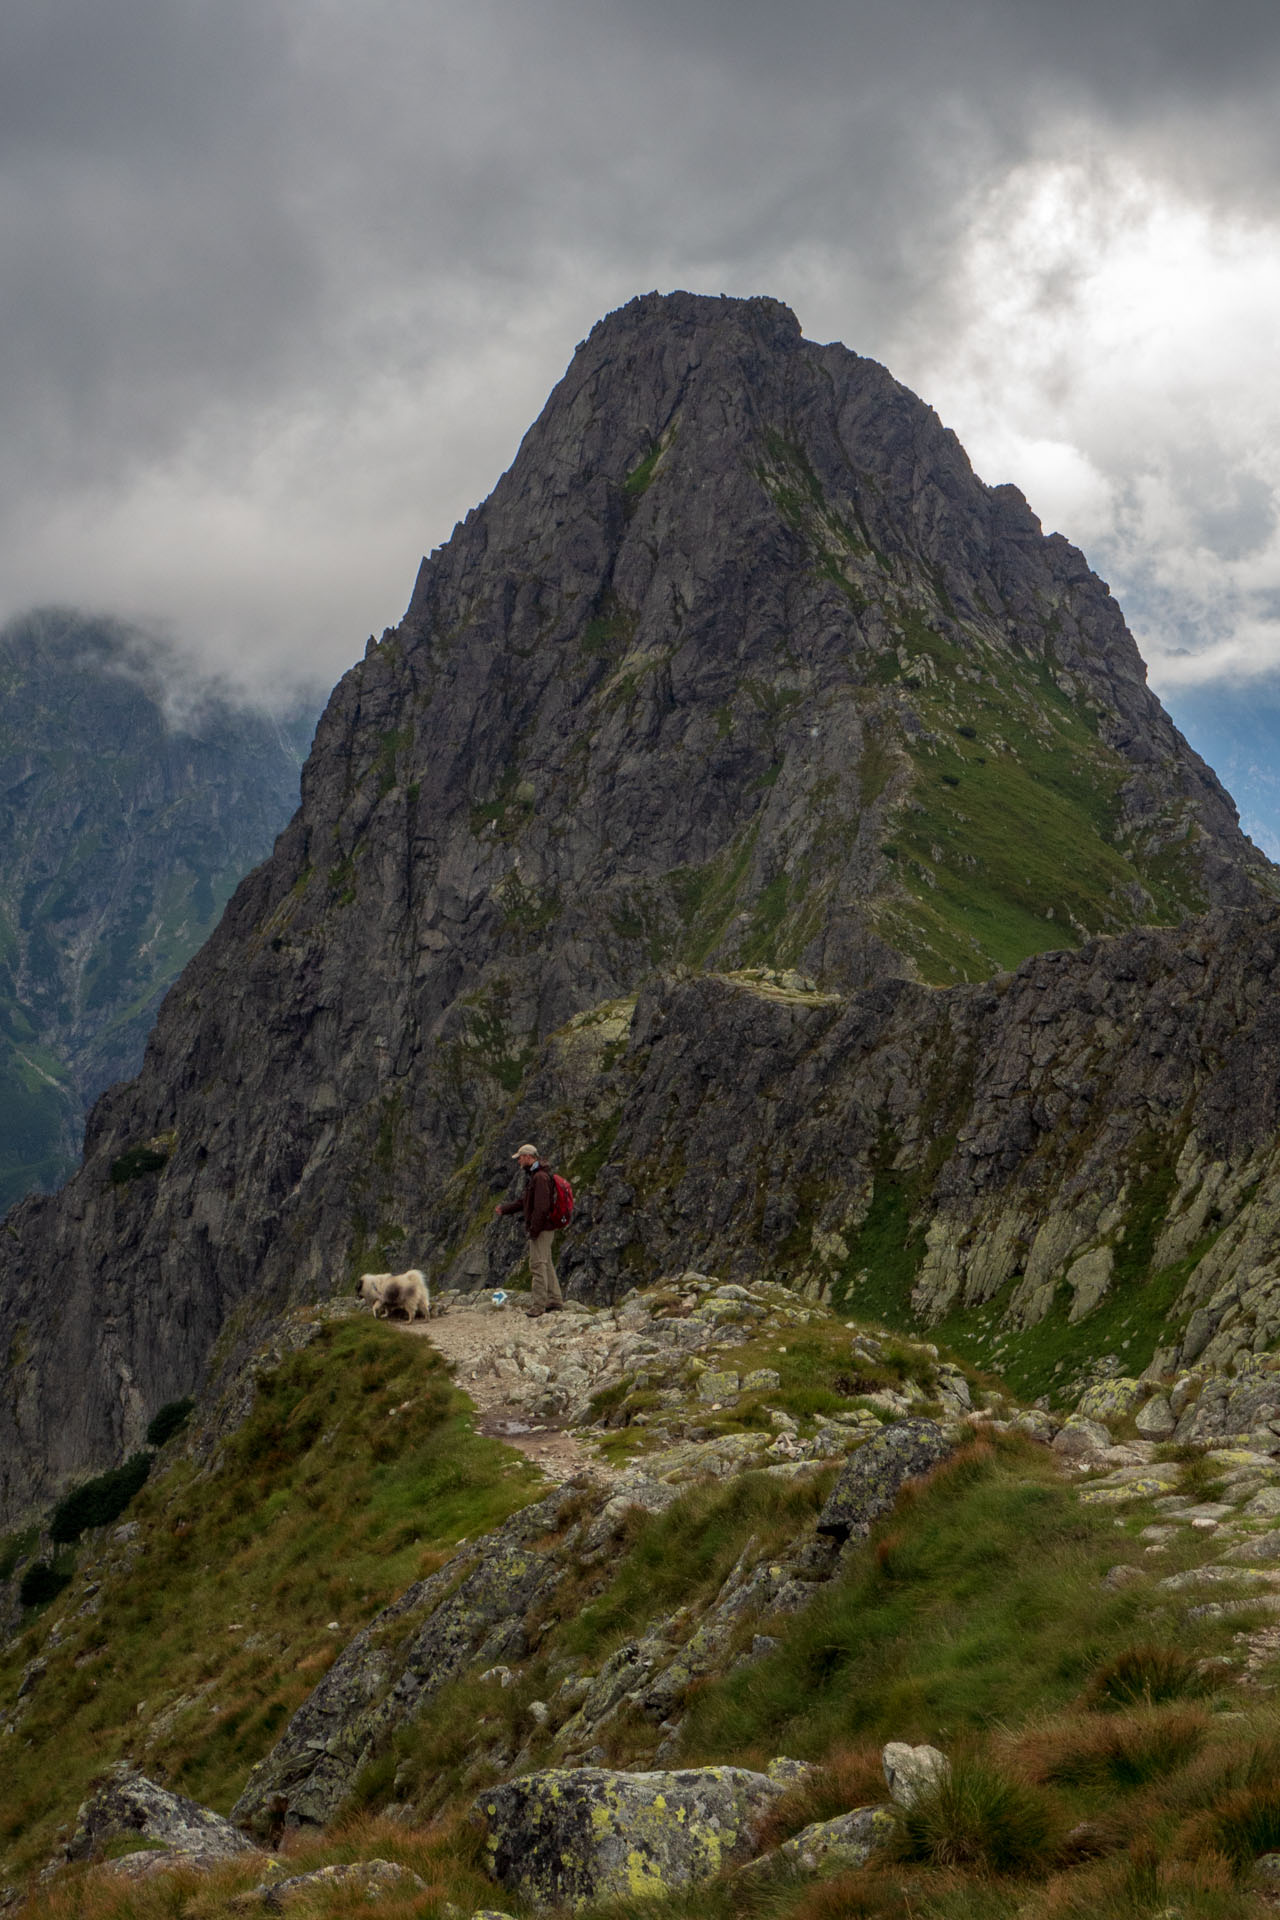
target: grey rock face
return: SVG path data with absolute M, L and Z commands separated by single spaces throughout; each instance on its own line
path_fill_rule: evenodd
M 633 1215 L 654 1180 L 684 1185 L 672 1161 L 642 1164 L 640 1140 L 697 1132 L 716 1081 L 731 1080 L 734 1137 L 764 1084 L 786 1069 L 805 1120 L 790 1159 L 804 1158 L 816 1075 L 871 1055 L 841 1188 L 855 1211 L 885 1124 L 919 1133 L 935 1064 L 956 1054 L 983 1089 L 933 1201 L 939 1233 L 921 1296 L 927 1312 L 961 1292 L 993 1293 L 1026 1256 L 1027 1314 L 1059 1277 L 1046 1248 L 1089 1254 L 1095 1219 L 1037 1240 L 1057 1197 L 1028 1191 L 1001 1226 L 966 1204 L 973 1182 L 1015 1181 L 1045 1133 L 1093 1115 L 1099 1024 L 1117 1001 L 1168 1001 L 1126 1044 L 1153 1057 L 1141 1107 L 1163 1111 L 1180 1034 L 1215 976 L 1216 954 L 1137 935 L 1120 987 L 1103 954 L 1043 956 L 1015 979 L 943 1001 L 900 978 L 989 973 L 999 955 L 931 945 L 938 884 L 970 885 L 957 783 L 989 781 L 997 764 L 1028 793 L 1027 753 L 1088 777 L 1066 831 L 1074 872 L 1083 832 L 1103 865 L 1093 895 L 1071 895 L 1072 940 L 1206 902 L 1248 902 L 1266 865 L 1240 834 L 1230 801 L 1145 688 L 1141 660 L 1106 589 L 1064 539 L 1045 536 L 1014 488 L 986 489 L 935 416 L 872 361 L 805 341 L 784 306 L 677 295 L 636 300 L 593 330 L 493 494 L 422 567 L 407 615 L 335 689 L 303 775 L 301 810 L 164 1003 L 137 1083 L 105 1094 L 89 1119 L 83 1170 L 56 1200 L 26 1200 L 9 1219 L 0 1256 L 0 1352 L 12 1357 L 0 1409 L 0 1521 L 6 1524 L 80 1471 L 126 1454 L 157 1406 L 197 1388 L 227 1317 L 243 1308 L 223 1357 L 231 1368 L 282 1303 L 321 1296 L 363 1268 L 465 1270 L 473 1287 L 505 1277 L 519 1244 L 484 1223 L 509 1174 L 510 1143 L 562 1114 L 551 1155 L 606 1154 L 620 1039 L 586 1016 L 643 988 L 663 966 L 775 968 L 767 990 L 684 1003 L 648 996 L 630 1038 L 642 1070 L 660 1038 L 712 1007 L 693 1053 L 715 1053 L 713 1077 L 666 1116 L 636 1107 L 634 1182 L 611 1169 L 606 1203 L 581 1210 L 582 1288 L 615 1298 L 642 1246 Z M 709 1213 L 676 1196 L 667 1237 L 742 1245 L 757 1180 L 714 1142 L 684 1166 L 717 1190 Z M 774 1244 L 798 1225 L 801 1201 L 780 1167 L 759 1232 Z M 1021 924 L 1061 941 L 1066 904 L 1017 899 Z M 163 1139 L 165 1165 L 113 1185 L 112 1163 Z M 511 1102 L 548 1036 L 563 1027 L 532 1107 Z M 1261 1074 L 1231 1110 L 1237 1133 L 1271 1097 Z M 1096 838 L 1096 793 L 1114 797 L 1115 834 Z M 832 1214 L 829 1248 L 852 1223 Z
M 69 1861 L 92 1859 L 110 1840 L 136 1834 L 141 1839 L 158 1842 L 183 1854 L 211 1861 L 254 1851 L 253 1842 L 231 1822 L 183 1796 L 171 1792 L 123 1764 L 111 1770 L 93 1794 L 79 1809 L 75 1830 L 66 1850 Z
M 904 1483 L 938 1465 L 953 1449 L 953 1444 L 935 1423 L 920 1419 L 899 1422 L 881 1431 L 857 1451 L 846 1464 L 818 1518 L 817 1531 L 841 1540 L 865 1537 L 876 1519 L 891 1509 Z
M 784 1789 L 765 1775 L 734 1767 L 710 1767 L 663 1773 L 615 1773 L 593 1768 L 547 1771 L 493 1788 L 474 1802 L 473 1818 L 486 1829 L 488 1868 L 503 1885 L 540 1905 L 580 1905 L 598 1899 L 659 1895 L 714 1877 L 751 1857 L 759 1822 Z

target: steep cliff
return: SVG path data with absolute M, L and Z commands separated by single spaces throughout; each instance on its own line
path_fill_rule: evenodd
M 304 773 L 301 811 L 165 1002 L 138 1082 L 106 1096 L 90 1119 L 84 1169 L 58 1199 L 27 1201 L 6 1222 L 0 1340 L 11 1374 L 0 1412 L 0 1506 L 11 1513 L 73 1471 L 131 1445 L 154 1407 L 200 1383 L 220 1333 L 223 1360 L 240 1351 L 254 1320 L 340 1285 L 365 1261 L 486 1262 L 477 1226 L 508 1165 L 503 1124 L 548 1034 L 597 1009 L 563 1115 L 536 1121 L 562 1153 L 585 1111 L 607 1115 L 581 1153 L 588 1176 L 608 1158 L 608 1091 L 625 1024 L 608 1010 L 669 968 L 801 967 L 823 992 L 780 996 L 819 1032 L 844 1017 L 850 1046 L 919 1046 L 893 1019 L 963 1002 L 964 986 L 1040 951 L 1216 905 L 1248 912 L 1272 870 L 1239 831 L 1232 802 L 1162 713 L 1114 601 L 1067 541 L 1045 536 L 1016 489 L 984 487 L 932 412 L 869 360 L 805 340 L 784 306 L 677 295 L 638 299 L 594 329 L 492 496 L 422 568 L 407 616 L 335 690 Z M 795 1145 L 747 1101 L 757 1070 L 722 1058 L 742 1137 L 771 1143 L 755 1210 L 778 1209 L 785 1257 L 809 1262 Z M 579 1262 L 583 1285 L 616 1289 L 645 1244 L 618 1225 Z M 679 1169 L 644 1153 L 645 1185 L 679 1188 Z M 661 1112 L 634 1110 L 639 1136 L 667 1137 Z M 716 1230 L 739 1238 L 747 1216 L 723 1201 Z M 847 1168 L 853 1194 L 867 1187 L 860 1161 Z M 713 1021 L 732 1051 L 752 1042 Z M 825 1195 L 812 1223 L 836 1219 Z
M 296 805 L 299 767 L 312 728 L 301 720 L 282 724 L 205 694 L 180 717 L 170 715 L 154 653 L 128 628 L 66 612 L 43 612 L 12 622 L 0 635 L 0 1212 L 31 1188 L 54 1186 L 76 1163 L 85 1111 L 106 1085 L 137 1072 L 159 998 L 211 931 L 236 882 L 265 855 Z

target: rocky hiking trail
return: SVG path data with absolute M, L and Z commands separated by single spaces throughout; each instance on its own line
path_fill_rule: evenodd
M 721 1474 L 751 1465 L 780 1469 L 838 1460 L 876 1428 L 882 1415 L 904 1415 L 932 1398 L 908 1379 L 900 1391 L 868 1381 L 858 1403 L 813 1423 L 810 1433 L 781 1408 L 766 1408 L 767 1430 L 720 1432 L 743 1400 L 779 1389 L 782 1375 L 770 1364 L 733 1368 L 725 1356 L 750 1342 L 765 1361 L 787 1354 L 787 1330 L 833 1321 L 829 1309 L 808 1304 L 784 1287 L 758 1284 L 748 1288 L 689 1271 L 604 1309 L 568 1300 L 563 1311 L 529 1319 L 515 1298 L 496 1308 L 489 1292 L 437 1295 L 429 1322 L 398 1323 L 400 1330 L 429 1340 L 453 1367 L 457 1382 L 473 1402 L 478 1427 L 529 1457 L 557 1485 L 583 1474 L 602 1483 L 622 1483 L 632 1464 L 602 1453 L 600 1444 L 609 1428 L 628 1433 L 627 1453 L 654 1459 L 683 1477 L 699 1469 Z M 968 1410 L 968 1387 L 960 1369 L 942 1365 L 936 1385 L 939 1400 L 953 1415 Z M 872 1340 L 863 1357 L 874 1366 L 880 1350 Z
M 506 1442 L 534 1462 L 551 1481 L 558 1484 L 582 1474 L 602 1480 L 612 1472 L 597 1450 L 553 1415 L 535 1416 L 530 1405 L 531 1390 L 599 1359 L 597 1339 L 591 1336 L 578 1313 L 545 1316 L 539 1320 L 526 1319 L 520 1306 L 495 1310 L 491 1302 L 481 1307 L 459 1307 L 426 1323 L 409 1323 L 400 1330 L 428 1339 L 454 1369 L 456 1378 L 474 1404 L 477 1430 Z

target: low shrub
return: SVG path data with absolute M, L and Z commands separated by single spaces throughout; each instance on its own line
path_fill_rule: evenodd
M 1055 1806 L 1038 1787 L 985 1761 L 960 1756 L 953 1762 L 949 1774 L 902 1812 L 896 1846 L 900 1858 L 940 1867 L 973 1867 L 999 1872 L 1022 1872 L 1048 1866 L 1060 1842 L 1061 1822 Z
M 169 1155 L 167 1151 L 149 1146 L 139 1146 L 127 1150 L 112 1162 L 109 1171 L 109 1177 L 112 1184 L 118 1186 L 127 1184 L 147 1174 L 160 1171 L 168 1163 Z
M 186 1397 L 163 1404 L 147 1427 L 145 1436 L 148 1446 L 158 1449 L 186 1425 L 194 1408 L 194 1398 Z
M 1213 1681 L 1206 1675 L 1199 1660 L 1180 1648 L 1149 1643 L 1128 1647 L 1095 1670 L 1088 1689 L 1088 1704 L 1100 1710 L 1145 1704 L 1150 1705 L 1211 1692 Z
M 21 1605 L 25 1608 L 39 1607 L 49 1603 L 69 1584 L 72 1577 L 71 1571 L 46 1561 L 38 1561 L 29 1566 L 25 1571 L 19 1585 L 19 1597 Z
M 147 1479 L 152 1463 L 152 1455 L 141 1450 L 121 1466 L 84 1483 L 69 1494 L 55 1507 L 50 1524 L 50 1535 L 58 1543 L 74 1543 L 86 1529 L 110 1524 L 125 1510 Z

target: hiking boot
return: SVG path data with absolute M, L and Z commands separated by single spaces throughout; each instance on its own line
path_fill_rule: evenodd
M 548 1310 L 540 1306 L 526 1308 L 524 1311 L 525 1317 L 532 1318 L 540 1317 Z
M 550 1313 L 563 1310 L 563 1302 L 558 1301 L 548 1302 L 543 1311 Z

